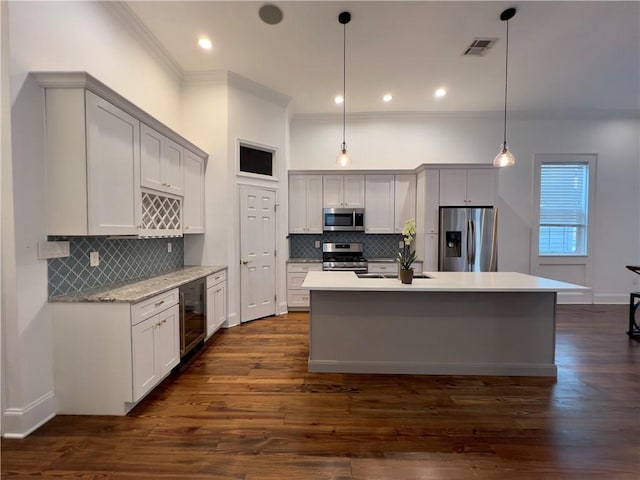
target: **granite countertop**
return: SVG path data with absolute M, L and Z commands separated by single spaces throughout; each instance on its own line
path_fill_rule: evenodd
M 186 266 L 182 268 L 167 272 L 150 278 L 127 281 L 74 293 L 49 298 L 49 302 L 113 302 L 136 303 L 189 282 L 226 269 L 226 266 Z
M 295 258 L 289 258 L 286 263 L 320 263 L 322 262 L 322 258 L 303 258 L 301 257 L 297 258 L 293 257 Z

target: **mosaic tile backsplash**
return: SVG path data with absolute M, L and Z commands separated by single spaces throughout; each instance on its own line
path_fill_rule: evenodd
M 318 235 L 311 234 L 289 235 L 290 247 L 290 258 L 319 258 L 323 255 L 321 248 L 315 248 L 315 241 L 320 241 L 320 246 L 324 242 L 359 242 L 363 243 L 364 249 L 363 255 L 367 258 L 383 257 L 386 258 L 395 258 L 399 250 L 399 242 L 403 240 L 402 234 L 365 234 L 361 232 L 326 232 Z
M 70 257 L 48 259 L 48 284 L 49 296 L 54 296 L 77 292 L 122 281 L 148 277 L 179 268 L 184 265 L 184 247 L 183 238 L 125 239 L 109 239 L 105 237 L 87 237 L 69 238 L 49 237 L 50 241 L 63 240 L 70 240 Z M 99 252 L 99 266 L 89 267 L 89 254 L 92 250 Z M 172 253 L 167 252 L 167 242 L 172 244 Z

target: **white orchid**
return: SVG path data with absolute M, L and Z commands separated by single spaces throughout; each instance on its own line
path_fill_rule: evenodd
M 416 227 L 415 220 L 410 219 L 405 222 L 402 234 L 404 238 L 404 247 L 398 254 L 397 259 L 402 270 L 410 270 L 412 264 L 416 258 L 416 252 L 411 250 L 410 246 L 416 233 Z
M 404 237 L 404 241 L 405 245 L 410 245 L 416 233 L 416 227 L 415 220 L 410 219 L 405 222 L 402 234 Z

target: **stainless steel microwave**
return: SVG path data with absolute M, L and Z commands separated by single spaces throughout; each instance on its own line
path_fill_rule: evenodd
M 358 208 L 323 208 L 323 231 L 364 231 L 364 209 Z

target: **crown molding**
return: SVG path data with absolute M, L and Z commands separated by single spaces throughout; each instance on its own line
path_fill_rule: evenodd
M 105 10 L 111 14 L 135 37 L 139 40 L 141 45 L 149 51 L 155 59 L 173 75 L 176 80 L 181 82 L 184 73 L 178 64 L 153 34 L 135 14 L 125 2 L 121 1 L 109 1 L 105 2 L 99 2 Z
M 279 92 L 247 78 L 230 71 L 228 73 L 228 81 L 229 85 L 262 98 L 283 107 L 287 107 L 291 101 L 290 97 Z
M 636 120 L 640 119 L 640 109 L 611 109 L 603 110 L 586 109 L 582 110 L 515 111 L 509 112 L 509 120 L 587 120 L 610 119 L 629 119 Z M 356 119 L 377 119 L 384 118 L 407 119 L 415 118 L 420 119 L 474 118 L 497 119 L 502 119 L 504 111 L 454 111 L 438 112 L 416 111 L 400 111 L 394 112 L 354 112 L 345 114 L 347 118 Z M 342 113 L 314 113 L 296 114 L 292 115 L 292 121 L 334 121 L 342 118 Z
M 85 89 L 92 92 L 111 103 L 150 127 L 168 137 L 190 151 L 203 158 L 208 158 L 208 154 L 179 134 L 100 81 L 86 72 L 32 72 L 28 75 L 34 78 L 40 87 L 44 89 L 52 88 L 61 89 L 72 88 Z
M 191 85 L 214 84 L 222 84 L 227 85 L 229 82 L 228 78 L 229 76 L 229 72 L 225 70 L 211 70 L 207 71 L 200 71 L 184 72 L 182 79 L 183 85 Z

